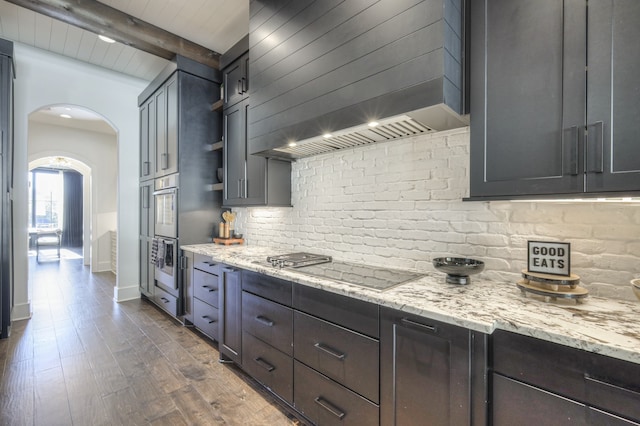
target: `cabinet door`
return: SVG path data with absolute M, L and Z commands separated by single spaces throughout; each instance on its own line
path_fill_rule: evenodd
M 167 83 L 165 88 L 166 96 L 166 164 L 163 164 L 164 170 L 163 174 L 170 174 L 178 172 L 178 151 L 179 101 L 178 97 L 179 95 L 178 74 L 176 73 Z M 192 141 L 186 141 L 183 143 L 188 143 Z
M 492 424 L 496 426 L 538 426 L 542 425 L 546 426 L 583 425 L 587 424 L 587 408 L 583 404 L 497 374 L 493 374 L 492 387 Z
M 220 334 L 219 347 L 221 359 L 227 359 L 235 362 L 241 365 L 242 319 L 241 298 L 242 294 L 241 283 L 241 270 L 229 267 L 223 267 L 220 271 L 219 280 L 219 292 Z
M 140 235 L 148 237 L 154 237 L 154 207 L 153 205 L 154 199 L 152 195 L 153 189 L 153 182 L 151 181 L 141 182 L 140 189 Z
M 185 267 L 182 271 L 183 277 L 182 277 L 184 296 L 184 312 L 183 317 L 185 321 L 194 324 L 194 305 L 193 307 L 194 299 L 194 252 L 184 251 L 181 253 L 185 258 Z
M 153 151 L 155 140 L 151 137 L 155 138 L 155 128 L 152 132 L 150 127 L 151 123 L 150 116 L 152 112 L 155 113 L 155 103 L 153 99 L 142 105 L 140 109 L 140 163 L 139 176 L 141 180 L 153 178 L 153 170 L 152 166 L 155 153 Z M 153 118 L 153 126 L 155 126 L 155 118 Z
M 248 57 L 248 52 L 236 60 L 223 70 L 224 94 L 224 108 L 234 105 L 245 98 L 248 91 L 248 75 L 247 71 Z
M 638 41 L 640 37 L 640 2 L 633 0 L 590 0 L 588 18 L 589 35 L 588 40 L 588 79 L 587 140 L 586 155 L 587 191 L 591 192 L 640 190 L 640 142 L 638 138 L 637 125 L 640 120 L 640 104 L 637 99 L 640 88 L 640 45 Z
M 224 110 L 223 121 L 224 119 L 224 170 L 225 174 L 224 183 L 224 205 L 242 205 L 244 186 L 246 162 L 246 110 L 245 105 L 249 104 L 245 101 Z
M 244 184 L 244 192 L 245 204 L 252 205 L 266 205 L 267 201 L 266 197 L 267 183 L 267 172 L 266 168 L 267 164 L 267 158 L 249 154 L 247 146 L 247 128 L 249 109 L 249 104 L 247 100 L 242 103 L 243 109 L 244 133 L 246 164 L 246 174 Z
M 153 297 L 155 288 L 154 283 L 154 268 L 149 259 L 149 255 L 151 248 L 151 238 L 143 236 L 140 236 L 139 243 L 139 275 L 140 289 L 141 293 L 149 297 Z
M 380 371 L 381 379 L 381 392 L 380 417 L 382 425 L 413 425 L 418 418 L 423 424 L 453 426 L 471 424 L 471 402 L 469 331 L 463 328 L 428 320 L 381 307 Z
M 155 165 L 154 169 L 156 178 L 157 177 L 166 175 L 165 171 L 167 167 L 167 144 L 166 121 L 166 96 L 165 87 L 161 87 L 156 92 L 154 96 L 155 108 L 155 112 L 154 116 L 155 120 Z
M 471 2 L 472 25 L 471 44 L 471 196 L 504 196 L 583 192 L 583 166 L 581 160 L 585 104 L 585 50 L 586 36 L 585 32 L 586 8 L 583 0 L 543 0 L 532 2 L 504 0 L 482 0 Z

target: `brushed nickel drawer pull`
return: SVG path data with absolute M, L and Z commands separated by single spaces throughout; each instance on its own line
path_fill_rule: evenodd
M 254 361 L 263 368 L 269 372 L 271 372 L 276 369 L 275 368 L 274 366 L 264 360 L 263 358 L 259 357 L 258 358 L 254 358 Z
M 164 297 L 160 297 L 160 300 L 164 302 L 165 303 L 169 303 L 170 301 Z
M 424 324 L 410 320 L 406 318 L 402 318 L 401 321 L 404 324 L 411 327 L 417 328 L 434 333 L 437 332 L 437 327 L 435 326 Z
M 346 355 L 322 343 L 314 343 L 314 347 L 338 359 L 342 360 L 344 359 Z
M 346 413 L 335 406 L 320 396 L 319 396 L 314 399 L 316 403 L 326 410 L 340 419 L 344 418 L 346 414 Z
M 209 316 L 205 315 L 200 318 L 207 320 L 208 320 L 208 324 L 211 324 L 216 322 L 216 320 L 215 319 L 211 319 Z
M 268 318 L 261 315 L 259 315 L 255 317 L 255 320 L 260 323 L 269 327 L 270 327 L 274 326 L 274 322 Z
M 212 292 L 216 291 L 216 289 L 212 287 L 207 285 L 205 285 L 201 286 L 209 291 L 207 292 Z

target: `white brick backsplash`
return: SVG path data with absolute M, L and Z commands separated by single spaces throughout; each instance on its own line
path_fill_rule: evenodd
M 344 150 L 299 160 L 292 165 L 292 208 L 237 208 L 236 229 L 246 237 L 247 244 L 267 246 L 285 250 L 306 250 L 331 255 L 338 259 L 433 272 L 431 259 L 441 256 L 475 257 L 487 263 L 482 278 L 516 282 L 527 263 L 527 240 L 567 241 L 572 244 L 571 271 L 581 276 L 582 284 L 596 294 L 606 297 L 633 298 L 628 281 L 640 275 L 640 204 L 582 202 L 562 203 L 492 201 L 488 202 L 463 202 L 461 198 L 469 196 L 469 129 L 465 128 Z

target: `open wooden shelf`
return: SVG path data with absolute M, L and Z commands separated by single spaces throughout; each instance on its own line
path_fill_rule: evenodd
M 211 110 L 217 112 L 221 112 L 223 108 L 223 100 L 221 99 L 212 104 L 211 106 Z
M 223 141 L 219 141 L 214 143 L 211 145 L 211 150 L 213 151 L 218 150 L 222 150 L 224 145 Z

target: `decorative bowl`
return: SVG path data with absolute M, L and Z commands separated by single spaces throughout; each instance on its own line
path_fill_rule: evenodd
M 446 282 L 452 284 L 460 284 L 465 285 L 470 283 L 470 275 L 479 273 L 484 270 L 484 262 L 478 260 L 467 258 L 445 257 L 432 259 L 433 264 L 436 270 L 447 273 Z
M 636 297 L 640 300 L 640 279 L 633 279 L 635 280 L 631 280 L 631 283 L 633 291 L 634 292 Z

